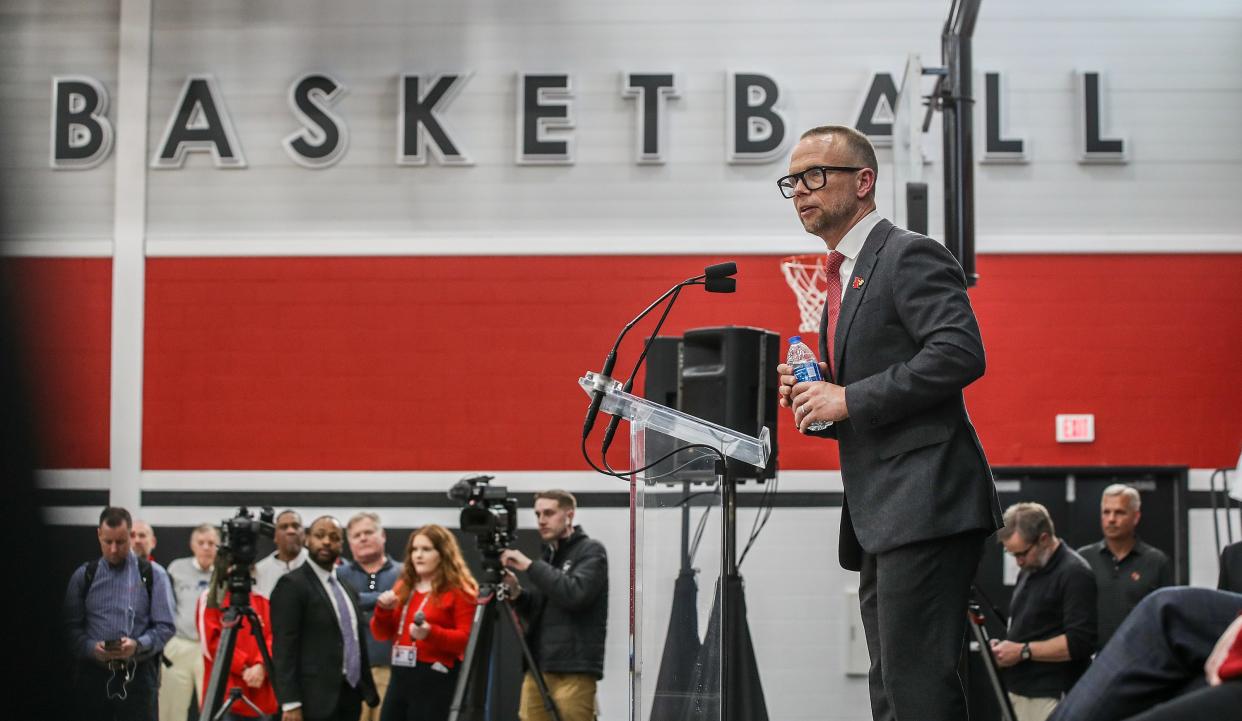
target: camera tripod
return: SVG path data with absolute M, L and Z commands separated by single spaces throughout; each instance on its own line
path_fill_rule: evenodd
M 199 721 L 219 721 L 239 701 L 250 707 L 257 715 L 262 716 L 262 711 L 243 695 L 240 688 L 232 689 L 226 702 L 224 692 L 227 686 L 229 673 L 232 664 L 238 632 L 243 622 L 248 621 L 250 629 L 258 644 L 268 679 L 272 678 L 274 665 L 266 644 L 261 620 L 250 604 L 251 580 L 247 572 L 245 578 L 238 578 L 231 572 L 229 577 L 230 603 L 223 613 L 223 633 L 213 656 L 214 663 L 208 684 L 203 697 L 204 701 Z M 277 697 L 277 709 L 281 707 Z
M 1001 670 L 992 653 L 991 640 L 986 628 L 986 619 L 979 601 L 973 598 L 968 603 L 968 626 L 975 642 L 978 646 L 989 684 L 998 705 L 1001 721 L 1016 721 L 1016 716 L 1001 674 Z M 979 588 L 972 585 L 972 592 L 982 598 L 999 618 L 1004 619 Z
M 538 688 L 545 710 L 554 721 L 562 721 L 559 712 L 551 696 L 540 668 L 526 640 L 520 621 L 509 597 L 507 588 L 502 582 L 488 582 L 480 585 L 471 632 L 462 663 L 463 671 L 459 677 L 447 721 L 487 721 L 488 702 L 493 678 L 489 659 L 498 616 L 505 618 L 518 641 L 529 670 Z M 498 569 L 485 569 L 489 576 L 499 576 Z

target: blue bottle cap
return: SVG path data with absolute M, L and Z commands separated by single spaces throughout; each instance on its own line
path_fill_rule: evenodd
M 793 345 L 801 342 L 801 336 L 793 336 L 789 338 L 789 345 Z

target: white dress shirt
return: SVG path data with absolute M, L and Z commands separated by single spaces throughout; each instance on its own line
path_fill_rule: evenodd
M 843 300 L 845 291 L 849 288 L 853 270 L 866 240 L 874 228 L 882 219 L 877 210 L 873 211 L 861 219 L 846 233 L 838 244 L 835 250 L 845 256 L 839 271 L 841 282 L 841 291 Z
M 300 567 L 308 559 L 308 551 L 304 546 L 292 561 L 288 562 L 281 561 L 275 552 L 259 561 L 256 565 L 254 590 L 265 597 L 270 598 L 276 584 L 282 576 Z

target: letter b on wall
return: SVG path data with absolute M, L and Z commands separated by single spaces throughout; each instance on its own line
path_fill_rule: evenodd
M 93 78 L 82 76 L 56 76 L 52 80 L 53 107 L 51 121 L 51 143 L 50 166 L 57 169 L 85 169 L 95 167 L 104 161 L 111 151 L 113 140 L 113 128 L 107 117 L 108 95 L 103 85 Z

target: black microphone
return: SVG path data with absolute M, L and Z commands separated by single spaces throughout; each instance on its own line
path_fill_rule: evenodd
M 419 626 L 423 625 L 425 619 L 425 615 L 423 611 L 417 611 L 415 615 L 413 620 L 414 624 Z
M 736 279 L 729 277 L 737 273 L 736 262 L 729 261 L 706 267 L 703 275 L 691 278 L 674 288 L 675 292 L 686 285 L 697 284 L 701 280 L 707 292 L 720 293 L 730 293 L 736 291 Z M 678 296 L 676 292 L 651 334 L 645 342 L 643 349 L 628 380 L 623 387 L 624 392 L 630 392 L 636 376 L 662 326 Z M 601 446 L 603 455 L 607 453 L 619 424 L 620 419 L 614 416 L 607 427 Z
M 712 280 L 729 277 L 737 274 L 737 267 L 736 262 L 730 261 L 720 263 L 706 267 L 704 276 L 708 281 Z
M 588 436 L 594 425 L 616 361 L 616 355 L 622 341 L 630 329 L 666 299 L 672 296 L 672 300 L 655 332 L 647 341 L 635 369 L 635 373 L 644 359 L 652 341 L 666 317 L 681 288 L 696 284 L 708 285 L 708 280 L 714 283 L 715 290 L 708 288 L 709 292 L 734 292 L 737 283 L 728 277 L 737 273 L 736 262 L 729 261 L 706 267 L 704 273 L 685 280 L 672 287 L 641 312 L 624 327 L 606 358 L 603 368 L 598 376 L 592 392 L 592 400 L 584 422 L 583 439 Z M 719 284 L 725 280 L 733 281 L 731 283 Z M 609 425 L 615 431 L 616 423 Z M 629 381 L 632 385 L 633 373 Z

